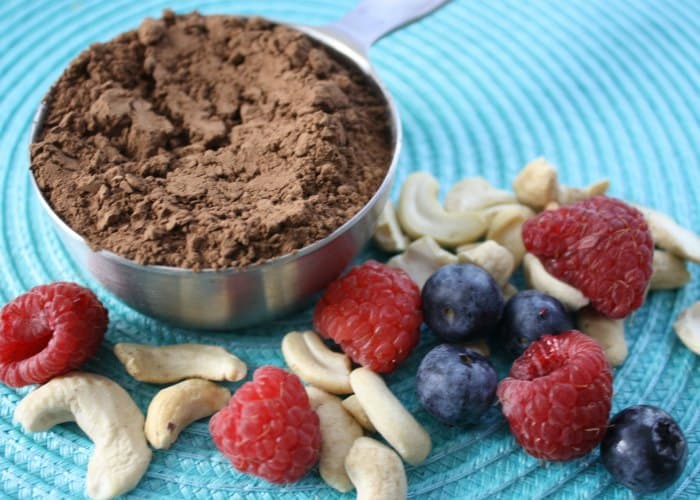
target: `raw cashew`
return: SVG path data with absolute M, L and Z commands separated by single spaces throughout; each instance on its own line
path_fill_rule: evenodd
M 423 236 L 410 244 L 404 253 L 393 257 L 386 263 L 390 266 L 400 268 L 406 272 L 417 285 L 421 288 L 430 276 L 441 267 L 448 264 L 452 264 L 457 262 L 457 256 L 440 247 L 432 237 L 428 236 Z
M 612 366 L 618 366 L 622 364 L 627 356 L 628 350 L 624 334 L 624 321 L 621 319 L 611 319 L 601 315 L 591 308 L 583 308 L 578 315 L 579 325 L 582 331 L 600 343 L 607 358 Z
M 449 212 L 458 212 L 478 210 L 496 205 L 500 205 L 517 202 L 513 194 L 506 191 L 495 188 L 485 179 L 481 177 L 473 177 L 464 179 L 453 186 L 447 194 L 445 200 L 445 209 Z
M 650 289 L 655 290 L 680 288 L 690 281 L 691 276 L 687 268 L 685 261 L 670 253 L 660 250 L 654 250 L 653 259 L 653 271 L 650 283 Z
M 340 398 L 334 396 L 312 386 L 307 386 L 306 388 L 311 406 L 316 412 L 319 418 L 321 435 L 321 445 L 319 465 L 319 471 L 322 478 L 328 485 L 341 492 L 349 492 L 353 486 L 345 470 L 345 459 L 355 440 L 363 435 L 363 430 L 353 417 L 342 405 Z
M 81 372 L 72 372 L 53 379 L 27 395 L 17 406 L 14 415 L 15 419 L 29 432 L 45 431 L 59 423 L 74 421 L 94 443 L 94 450 L 87 467 L 86 492 L 91 498 L 104 499 L 118 496 L 131 490 L 137 485 L 148 467 L 152 455 L 143 433 L 144 418 L 140 410 L 124 389 L 110 379 L 99 375 Z
M 507 283 L 502 287 L 503 297 L 504 295 L 504 300 L 508 300 L 513 296 L 518 293 L 518 289 L 512 284 L 511 283 Z
M 373 433 L 377 432 L 376 429 L 369 419 L 361 405 L 356 395 L 353 394 L 343 399 L 342 403 L 344 407 L 355 419 L 359 425 L 369 432 Z
M 700 354 L 700 300 L 680 313 L 673 325 L 674 330 L 679 338 L 687 348 L 696 354 Z
M 367 368 L 362 367 L 354 370 L 350 376 L 351 385 L 360 403 L 368 417 L 376 429 L 401 456 L 404 460 L 412 465 L 418 465 L 423 462 L 430 452 L 432 446 L 430 437 L 425 430 L 405 408 L 387 386 L 381 377 Z
M 564 205 L 584 200 L 599 195 L 605 194 L 609 188 L 610 182 L 608 179 L 604 179 L 591 184 L 584 188 L 578 188 L 560 185 L 557 194 L 557 200 L 559 204 Z
M 457 255 L 459 263 L 469 263 L 477 265 L 489 272 L 496 282 L 502 287 L 508 282 L 515 268 L 514 258 L 508 249 L 493 240 L 488 240 L 470 249 L 466 249 Z
M 115 354 L 125 367 L 128 373 L 137 380 L 144 382 L 159 383 L 166 383 L 175 382 L 189 378 L 200 378 L 219 381 L 237 381 L 242 379 L 246 376 L 247 370 L 246 364 L 234 355 L 217 346 L 198 344 L 181 344 L 165 346 L 154 346 L 142 344 L 119 343 L 114 346 Z
M 286 363 L 292 371 L 300 377 L 303 381 L 333 394 L 347 394 L 352 393 L 349 378 L 351 363 L 347 355 L 335 352 L 328 348 L 317 334 L 311 331 L 299 332 L 294 331 L 286 334 L 282 341 L 282 353 Z
M 358 437 L 352 446 L 345 460 L 345 469 L 357 491 L 357 500 L 402 500 L 407 498 L 407 480 L 405 470 L 401 459 L 393 450 L 381 443 L 371 438 L 365 437 Z
M 469 243 L 462 245 L 458 246 L 455 250 L 455 252 L 458 256 L 461 253 L 470 251 L 478 247 L 482 244 L 483 244 L 483 240 L 478 242 Z
M 665 214 L 645 207 L 636 206 L 643 214 L 649 226 L 655 245 L 679 257 L 696 263 L 700 263 L 700 236 L 676 223 L 672 218 Z
M 201 379 L 188 379 L 158 392 L 152 400 L 148 408 L 144 429 L 147 440 L 155 449 L 167 449 L 175 442 L 182 430 L 193 422 L 202 418 L 210 416 L 227 405 L 231 395 L 229 390 L 210 381 Z
M 389 252 L 401 252 L 405 250 L 409 243 L 409 239 L 404 235 L 398 222 L 394 206 L 392 202 L 388 201 L 379 217 L 373 236 L 375 243 L 383 250 Z
M 517 211 L 521 213 L 524 219 L 531 218 L 537 214 L 530 208 L 524 205 L 517 203 L 510 203 L 512 204 L 497 205 L 486 208 L 479 211 L 486 223 L 487 227 L 491 227 L 494 219 L 500 212 L 506 211 L 510 213 L 513 213 Z
M 514 267 L 519 266 L 526 251 L 523 242 L 521 233 L 523 224 L 528 218 L 525 211 L 520 208 L 505 208 L 497 213 L 490 225 L 486 237 L 486 239 L 495 241 L 510 251 L 514 259 Z
M 536 256 L 532 254 L 528 253 L 524 256 L 523 263 L 523 267 L 526 280 L 531 287 L 539 291 L 547 294 L 557 299 L 569 310 L 578 310 L 589 304 L 589 299 L 582 294 L 579 290 L 549 274 Z
M 432 236 L 439 244 L 449 247 L 455 247 L 461 244 L 476 240 L 483 235 L 486 229 L 486 225 L 481 215 L 475 211 L 463 212 L 447 212 L 440 204 L 438 200 L 439 185 L 436 179 L 426 172 L 417 172 L 408 176 L 402 188 L 398 206 L 398 218 L 402 228 L 409 237 L 416 238 L 426 235 Z
M 557 200 L 558 190 L 558 183 L 557 172 L 555 168 L 543 158 L 537 158 L 529 163 L 522 169 L 513 182 L 513 189 L 519 202 L 530 207 L 536 211 L 542 210 L 549 202 Z

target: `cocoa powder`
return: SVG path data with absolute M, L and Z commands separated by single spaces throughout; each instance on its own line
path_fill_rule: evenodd
M 178 15 L 166 10 L 161 20 L 146 19 L 137 30 L 127 32 L 106 43 L 93 45 L 72 63 L 51 90 L 44 125 L 31 150 L 32 171 L 45 198 L 60 217 L 96 249 L 106 249 L 140 263 L 199 269 L 246 266 L 290 253 L 330 234 L 359 210 L 378 188 L 390 164 L 392 151 L 387 104 L 377 89 L 350 63 L 298 31 L 260 19 L 225 16 Z

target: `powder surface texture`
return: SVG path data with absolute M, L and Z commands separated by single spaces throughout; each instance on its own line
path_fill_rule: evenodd
M 137 30 L 127 32 L 106 43 L 92 45 L 72 63 L 51 90 L 45 121 L 38 140 L 31 146 L 32 171 L 45 198 L 60 217 L 95 249 L 106 249 L 137 262 L 202 270 L 247 266 L 293 252 L 328 235 L 359 211 L 376 191 L 386 174 L 392 153 L 388 106 L 378 90 L 350 63 L 298 31 L 260 19 L 226 16 L 178 15 L 166 10 L 162 19 L 146 19 Z

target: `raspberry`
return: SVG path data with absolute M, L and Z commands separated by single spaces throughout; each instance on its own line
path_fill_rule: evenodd
M 331 283 L 316 307 L 313 320 L 315 329 L 323 336 L 334 340 L 353 361 L 379 373 L 387 373 L 393 371 L 399 363 L 406 359 L 419 340 L 419 329 L 422 322 L 421 299 L 419 288 L 404 271 L 371 260 L 353 268 L 344 276 Z
M 600 346 L 595 340 L 576 330 L 556 335 L 546 335 L 534 342 L 512 366 L 509 376 L 500 382 L 497 392 L 503 411 L 517 442 L 533 457 L 551 460 L 566 460 L 582 456 L 591 451 L 602 439 L 606 431 L 612 396 L 612 378 L 610 366 Z
M 209 429 L 216 446 L 232 463 L 239 471 L 256 475 L 274 483 L 289 483 L 297 480 L 306 474 L 319 458 L 321 438 L 318 415 L 311 408 L 305 389 L 297 376 L 277 367 L 265 366 L 255 370 L 253 381 L 243 384 L 232 397 L 228 406 L 216 413 L 210 420 Z
M 652 274 L 653 240 L 642 213 L 618 200 L 603 196 L 602 195 L 553 210 L 546 211 L 523 223 L 522 234 L 525 247 L 540 259 L 548 272 L 578 289 L 591 300 L 592 306 L 604 315 L 613 318 L 623 318 L 641 306 Z
M 0 380 L 9 386 L 16 387 L 45 382 L 56 376 L 77 368 L 96 353 L 104 337 L 108 323 L 108 312 L 92 291 L 74 283 L 58 282 L 36 287 L 5 305 L 0 313 Z

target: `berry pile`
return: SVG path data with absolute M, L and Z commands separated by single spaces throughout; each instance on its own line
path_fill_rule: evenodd
M 558 185 L 556 170 L 541 159 L 528 164 L 513 184 L 518 207 L 492 205 L 514 201 L 482 180 L 478 193 L 470 193 L 465 186 L 477 186 L 468 180 L 458 184 L 446 195 L 445 208 L 467 219 L 480 209 L 487 220 L 487 242 L 460 241 L 455 259 L 450 248 L 439 248 L 441 234 L 427 226 L 420 235 L 404 219 L 410 216 L 403 190 L 398 216 L 399 225 L 392 227 L 389 216 L 376 243 L 386 251 L 405 251 L 388 263 L 407 271 L 422 287 L 422 305 L 426 326 L 442 342 L 425 355 L 416 374 L 416 390 L 419 401 L 427 412 L 447 425 L 474 425 L 496 398 L 517 442 L 530 454 L 541 459 L 560 461 L 585 456 L 601 443 L 603 461 L 617 480 L 636 491 L 657 491 L 673 483 L 682 472 L 687 454 L 685 436 L 672 418 L 664 413 L 629 409 L 608 423 L 612 400 L 612 363 L 622 364 L 627 351 L 622 320 L 641 306 L 649 289 L 680 287 L 691 278 L 685 271 L 651 280 L 655 244 L 644 214 L 622 201 L 602 195 L 609 183 L 596 183 L 583 191 Z M 489 359 L 458 343 L 488 340 L 492 349 L 505 351 L 516 358 L 507 377 L 499 383 Z M 675 226 L 655 233 L 656 243 L 678 258 L 687 258 L 688 253 L 669 234 L 677 231 Z M 516 291 L 507 281 L 524 258 L 526 280 L 538 290 Z M 403 229 L 418 241 L 409 244 L 396 236 Z M 578 317 L 586 333 L 577 330 L 576 311 L 589 304 Z
M 315 310 L 314 325 L 321 334 L 335 341 L 356 362 L 379 372 L 390 372 L 406 359 L 417 342 L 422 313 L 427 326 L 441 342 L 423 357 L 416 375 L 416 390 L 419 402 L 429 414 L 448 426 L 477 424 L 497 400 L 517 442 L 533 457 L 557 461 L 569 460 L 589 454 L 606 437 L 620 430 L 607 427 L 612 401 L 612 368 L 601 345 L 591 337 L 575 329 L 576 322 L 561 301 L 539 290 L 524 290 L 504 301 L 503 289 L 487 270 L 471 263 L 440 264 L 424 283 L 420 296 L 403 273 L 373 261 L 354 268 L 330 285 Z M 648 227 L 639 211 L 613 198 L 599 196 L 542 212 L 522 224 L 522 240 L 526 249 L 540 259 L 548 273 L 581 291 L 598 312 L 610 318 L 623 318 L 641 306 L 649 284 L 653 244 Z M 493 364 L 483 355 L 458 343 L 484 339 L 516 358 L 507 377 L 499 383 Z M 682 433 L 668 426 L 657 442 L 657 453 L 672 440 L 680 446 Z M 662 459 L 657 457 L 635 462 L 647 472 Z M 672 454 L 673 466 L 683 468 L 682 450 Z M 669 477 L 678 478 L 674 471 L 656 477 L 662 484 Z M 493 270 L 508 268 L 503 261 L 497 262 Z M 420 277 L 426 266 L 422 263 L 415 275 Z M 398 260 L 404 266 L 410 259 Z M 626 473 L 633 467 L 624 464 Z M 623 462 L 617 456 L 612 463 Z

